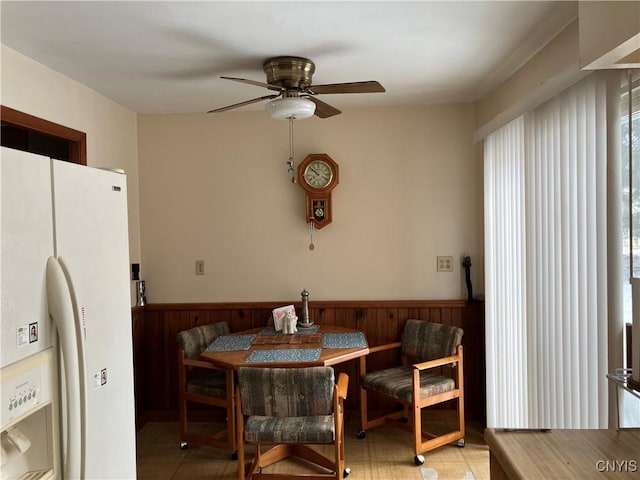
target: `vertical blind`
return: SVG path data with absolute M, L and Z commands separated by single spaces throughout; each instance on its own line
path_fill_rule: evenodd
M 485 278 L 486 340 L 488 426 L 520 425 L 521 412 L 528 412 L 527 358 L 526 313 L 526 278 L 524 266 L 526 261 L 525 206 L 524 118 L 520 117 L 485 139 L 484 165 L 485 193 Z M 498 411 L 501 418 L 495 418 Z
M 607 426 L 607 263 L 606 84 L 598 75 L 591 75 L 548 102 L 485 138 L 485 212 L 487 388 L 487 424 L 495 428 L 602 428 Z

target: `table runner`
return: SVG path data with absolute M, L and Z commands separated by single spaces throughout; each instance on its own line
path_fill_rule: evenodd
M 313 325 L 310 327 L 303 327 L 297 326 L 297 332 L 291 335 L 302 334 L 317 333 L 319 329 L 319 325 Z M 260 331 L 258 335 L 286 335 L 281 331 L 276 331 L 273 326 L 267 326 Z
M 281 334 L 269 335 L 259 334 L 253 342 L 253 346 L 268 345 L 290 345 L 297 346 L 297 348 L 320 348 L 322 341 L 322 334 L 309 334 L 299 335 Z

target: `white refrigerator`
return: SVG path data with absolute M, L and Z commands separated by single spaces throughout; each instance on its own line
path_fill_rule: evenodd
M 0 307 L 1 453 L 0 478 L 131 479 L 136 477 L 136 447 L 128 240 L 126 176 L 119 173 L 77 165 L 2 147 L 0 159 Z M 29 436 L 43 430 L 48 438 L 43 441 Z M 41 428 L 31 426 L 42 421 Z

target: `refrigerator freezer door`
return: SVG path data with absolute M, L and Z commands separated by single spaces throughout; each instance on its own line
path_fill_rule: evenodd
M 0 314 L 1 333 L 0 368 L 51 347 L 52 343 L 46 304 L 45 268 L 47 258 L 53 254 L 52 196 L 49 158 L 2 147 L 0 159 Z
M 53 161 L 54 216 L 56 228 L 56 254 L 65 261 L 66 274 L 72 281 L 85 349 L 85 368 L 82 379 L 86 396 L 86 431 L 84 477 L 88 479 L 128 479 L 136 477 L 135 417 L 134 410 L 132 340 L 129 270 L 126 176 L 119 174 L 57 161 Z
M 1 401 L 0 442 L 1 446 L 0 479 L 61 479 L 58 442 L 59 433 L 56 379 L 56 351 L 54 347 L 12 364 L 0 370 L 0 393 Z M 20 397 L 24 401 L 20 405 Z

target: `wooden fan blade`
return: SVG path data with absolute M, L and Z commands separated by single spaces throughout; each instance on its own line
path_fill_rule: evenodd
M 355 93 L 380 93 L 386 91 L 380 83 L 376 81 L 366 81 L 362 82 L 355 82 L 319 85 L 312 85 L 306 90 L 313 94 L 332 94 Z
M 274 94 L 272 95 L 268 95 L 256 98 L 235 104 L 215 109 L 207 111 L 207 113 L 217 113 L 226 111 L 243 106 L 261 101 L 278 97 L 279 95 Z
M 316 104 L 315 115 L 320 118 L 326 118 L 334 116 L 342 113 L 341 111 L 330 105 L 312 96 L 303 96 Z
M 253 80 L 231 77 L 223 76 L 220 78 L 234 81 L 248 84 L 263 87 L 268 89 L 273 90 L 281 91 L 283 89 L 279 86 Z

